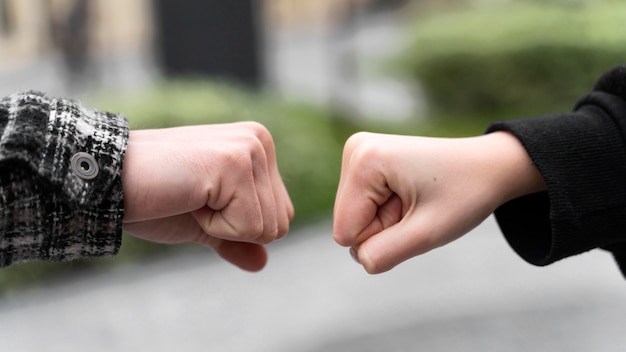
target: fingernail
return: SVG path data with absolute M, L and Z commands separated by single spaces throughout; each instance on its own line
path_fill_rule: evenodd
M 356 263 L 361 264 L 361 263 L 358 257 L 358 251 L 356 247 L 352 247 L 351 246 L 350 251 L 351 256 Z

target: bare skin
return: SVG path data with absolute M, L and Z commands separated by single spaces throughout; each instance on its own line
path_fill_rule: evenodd
M 506 132 L 497 132 L 477 137 L 450 139 L 376 134 L 360 132 L 354 135 L 348 140 L 344 148 L 341 177 L 335 202 L 334 217 L 334 238 L 340 245 L 351 247 L 351 253 L 367 272 L 374 274 L 387 271 L 406 260 L 456 240 L 478 225 L 500 205 L 516 197 L 544 190 L 546 186 L 542 177 L 517 139 Z
M 267 260 L 267 253 L 264 245 L 285 235 L 294 214 L 293 206 L 278 171 L 273 141 L 267 129 L 258 123 L 245 122 L 239 123 L 181 127 L 176 128 L 130 131 L 122 175 L 125 200 L 124 230 L 137 237 L 154 242 L 171 244 L 180 243 L 195 243 L 211 247 L 223 258 L 245 270 L 257 271 L 263 268 Z

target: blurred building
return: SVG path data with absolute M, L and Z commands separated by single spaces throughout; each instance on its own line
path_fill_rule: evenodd
M 151 0 L 87 0 L 0 0 L 0 47 L 2 51 L 0 58 L 0 65 L 5 66 L 26 61 L 33 61 L 55 48 L 62 36 L 85 35 L 90 43 L 88 49 L 90 55 L 106 54 L 111 55 L 126 50 L 144 47 L 152 41 L 153 27 L 151 16 Z
M 65 87 L 73 85 L 82 86 L 97 83 L 107 84 L 117 80 L 122 80 L 127 73 L 121 69 L 130 62 L 137 61 L 150 54 L 153 47 L 154 30 L 151 0 L 0 0 L 0 72 L 3 78 L 2 92 L 33 88 L 63 92 Z
M 365 82 L 361 76 L 363 63 L 390 50 L 398 38 L 400 12 L 381 11 L 409 0 L 177 0 L 0 0 L 0 96 L 20 90 L 37 89 L 56 95 L 69 95 L 79 96 L 104 89 L 133 89 L 150 83 L 156 77 L 201 75 L 274 90 L 285 96 L 350 109 L 356 114 L 384 115 L 391 110 L 394 115 L 410 115 L 412 94 L 394 82 Z
M 338 22 L 342 21 L 354 8 L 359 8 L 374 2 L 371 0 L 266 0 L 265 11 L 267 22 L 271 27 L 284 29 L 288 29 L 308 27 L 331 26 Z
M 262 49 L 260 42 L 264 26 L 259 15 L 262 2 L 255 0 L 224 1 L 220 0 L 187 0 L 183 1 L 155 0 L 155 22 L 159 30 L 156 43 L 163 74 L 180 76 L 199 75 L 233 81 L 253 87 L 260 87 L 263 83 Z
M 269 85 L 284 97 L 310 101 L 330 107 L 343 116 L 379 119 L 411 119 L 422 112 L 421 95 L 419 88 L 384 71 L 382 65 L 402 47 L 405 33 L 405 21 L 410 14 L 408 7 L 418 0 L 266 0 L 265 13 L 266 77 Z

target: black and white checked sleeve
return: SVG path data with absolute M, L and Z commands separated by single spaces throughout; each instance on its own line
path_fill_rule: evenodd
M 116 254 L 121 244 L 122 223 L 124 212 L 121 173 L 128 136 L 128 123 L 122 115 L 91 110 L 72 100 L 51 98 L 39 92 L 24 92 L 3 98 L 0 102 L 0 268 L 22 262 L 43 260 L 52 261 L 66 261 L 81 258 Z

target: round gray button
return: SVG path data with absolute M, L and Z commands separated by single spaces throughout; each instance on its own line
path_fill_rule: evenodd
M 87 153 L 79 152 L 72 156 L 71 161 L 71 165 L 72 171 L 76 174 L 81 178 L 86 180 L 90 180 L 94 178 L 98 175 L 99 171 L 99 167 L 97 162 L 93 156 Z

